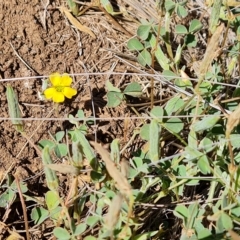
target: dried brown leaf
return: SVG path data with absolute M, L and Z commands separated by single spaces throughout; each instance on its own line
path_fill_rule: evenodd
M 129 197 L 129 198 L 132 196 L 131 187 L 127 180 L 123 175 L 117 168 L 113 161 L 112 161 L 110 157 L 110 153 L 99 144 L 94 142 L 90 142 L 91 144 L 100 155 L 102 159 L 105 163 L 106 164 L 106 168 L 109 174 L 113 179 L 116 183 L 116 185 L 119 189 L 121 193 Z
M 57 171 L 64 174 L 69 174 L 78 175 L 80 171 L 80 169 L 74 166 L 65 164 L 45 164 L 47 165 L 43 165 L 55 171 Z
M 235 110 L 230 114 L 229 114 L 226 126 L 226 137 L 229 139 L 231 133 L 235 126 L 236 127 L 240 122 L 240 103 Z
M 72 15 L 66 7 L 62 6 L 59 7 L 59 8 L 61 12 L 65 14 L 68 19 L 71 23 L 73 25 L 78 29 L 83 32 L 87 33 L 88 34 L 95 39 L 96 39 L 96 36 L 95 35 L 88 27 L 84 26 L 74 17 Z

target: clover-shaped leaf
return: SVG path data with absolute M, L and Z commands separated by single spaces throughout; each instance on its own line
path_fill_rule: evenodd
M 127 48 L 128 47 L 130 51 L 140 51 L 144 49 L 144 46 L 143 45 L 138 39 L 134 38 L 132 39 L 130 39 L 127 44 Z
M 193 33 L 201 29 L 202 27 L 202 23 L 197 19 L 193 19 L 190 24 L 189 28 L 189 32 L 192 33 Z
M 136 82 L 132 82 L 134 83 L 130 83 L 126 88 L 125 87 L 124 94 L 129 95 L 134 97 L 138 97 L 141 96 L 142 93 L 140 84 Z

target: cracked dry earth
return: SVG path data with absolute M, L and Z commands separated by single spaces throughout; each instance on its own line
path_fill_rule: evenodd
M 125 43 L 130 38 L 114 28 L 104 14 L 98 11 L 91 10 L 82 16 L 78 17 L 82 24 L 89 27 L 97 37 L 93 39 L 90 35 L 77 30 L 57 8 L 63 5 L 64 1 L 32 0 L 10 0 L 0 2 L 0 30 L 1 34 L 0 41 L 0 98 L 1 118 L 8 118 L 8 107 L 5 93 L 7 84 L 11 85 L 17 93 L 23 118 L 36 118 L 41 119 L 32 121 L 28 120 L 24 121 L 26 134 L 36 145 L 40 139 L 51 139 L 50 134 L 54 134 L 58 131 L 70 129 L 72 125 L 67 121 L 40 121 L 44 118 L 67 117 L 69 113 L 74 114 L 82 108 L 87 116 L 93 116 L 92 103 L 93 101 L 96 117 L 120 117 L 129 116 L 129 110 L 123 106 L 113 110 L 106 108 L 106 99 L 105 82 L 109 79 L 113 84 L 118 85 L 129 82 L 132 77 L 128 76 L 105 74 L 87 74 L 73 77 L 73 81 L 78 93 L 71 101 L 67 101 L 59 107 L 59 114 L 55 113 L 52 102 L 43 101 L 39 96 L 41 92 L 43 77 L 57 71 L 61 73 L 106 73 L 110 71 L 124 73 L 130 68 L 113 55 L 114 51 L 124 52 Z M 17 172 L 21 179 L 27 180 L 28 188 L 34 196 L 41 196 L 41 189 L 44 185 L 41 160 L 37 153 L 15 129 L 10 121 L 0 119 L 0 151 L 1 155 L 0 168 L 0 179 L 3 183 L 5 174 L 13 175 Z M 99 139 L 105 143 L 109 142 L 114 138 L 121 138 L 124 133 L 124 121 L 97 121 L 90 129 L 90 134 L 97 132 Z M 0 215 L 6 223 L 10 223 L 19 217 L 13 209 L 7 213 L 1 210 Z M 125 141 L 129 139 L 131 132 L 134 128 L 134 124 L 129 122 L 127 126 L 128 130 L 124 137 Z M 106 51 L 111 48 L 113 51 Z M 14 79 L 12 81 L 6 79 Z

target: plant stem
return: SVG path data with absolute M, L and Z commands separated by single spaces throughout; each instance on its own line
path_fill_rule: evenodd
M 19 180 L 17 175 L 15 173 L 15 179 L 18 190 L 19 195 L 21 204 L 22 206 L 23 213 L 24 219 L 25 228 L 26 232 L 26 239 L 28 240 L 32 239 L 30 237 L 29 231 L 28 220 L 26 211 L 26 207 L 23 196 L 22 194 L 20 185 Z

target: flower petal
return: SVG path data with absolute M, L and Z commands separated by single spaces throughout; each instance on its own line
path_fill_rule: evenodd
M 60 85 L 62 86 L 69 87 L 70 86 L 72 82 L 72 78 L 66 73 L 64 73 L 61 78 L 61 82 Z
M 53 97 L 56 93 L 56 89 L 54 88 L 47 88 L 44 92 L 44 94 L 46 98 L 46 99 L 50 99 L 53 98 Z
M 49 76 L 49 78 L 53 86 L 57 86 L 61 85 L 61 75 L 57 72 L 52 74 Z
M 70 99 L 75 95 L 77 94 L 77 90 L 70 87 L 65 87 L 63 91 L 64 96 Z
M 56 91 L 53 97 L 53 101 L 57 103 L 65 102 L 64 101 L 65 98 L 62 92 L 58 92 Z

